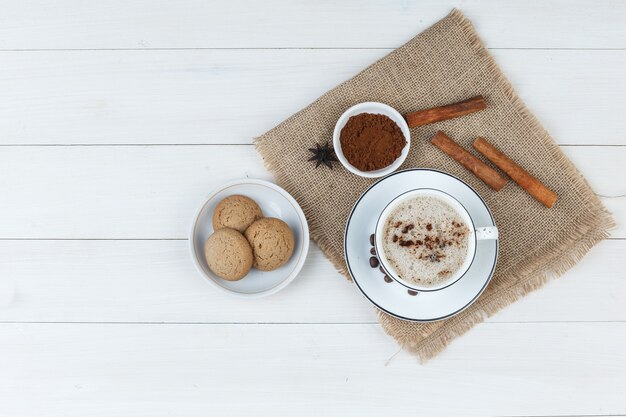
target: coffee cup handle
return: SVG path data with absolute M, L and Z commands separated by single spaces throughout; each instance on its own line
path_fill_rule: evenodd
M 491 240 L 498 239 L 498 231 L 497 227 L 493 226 L 491 227 L 480 227 L 476 229 L 475 230 L 475 235 L 477 240 Z

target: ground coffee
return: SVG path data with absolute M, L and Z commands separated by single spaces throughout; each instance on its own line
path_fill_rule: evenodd
M 362 113 L 351 117 L 341 131 L 340 137 L 341 151 L 350 164 L 361 171 L 371 171 L 384 168 L 392 164 L 401 154 L 403 149 L 407 142 L 399 126 L 387 116 L 379 114 Z

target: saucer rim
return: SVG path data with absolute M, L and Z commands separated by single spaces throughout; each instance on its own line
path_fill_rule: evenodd
M 410 168 L 394 172 L 380 179 L 368 187 L 354 204 L 349 214 L 344 231 L 344 258 L 350 276 L 361 293 L 378 309 L 396 318 L 412 322 L 433 322 L 443 320 L 454 316 L 460 313 L 469 307 L 477 300 L 487 287 L 493 277 L 499 256 L 499 243 L 500 239 L 495 239 L 495 252 L 491 270 L 484 284 L 472 299 L 465 305 L 459 309 L 446 315 L 434 318 L 426 319 L 420 319 L 405 317 L 390 311 L 382 307 L 371 299 L 366 292 L 362 289 L 354 275 L 347 254 L 347 242 L 348 230 L 355 210 L 365 195 L 371 191 L 376 186 L 390 177 L 404 173 L 414 171 L 428 171 L 445 175 L 459 181 L 471 190 L 480 200 L 487 211 L 493 225 L 497 227 L 493 214 L 484 200 L 474 188 L 459 178 L 453 175 L 443 171 L 431 168 Z

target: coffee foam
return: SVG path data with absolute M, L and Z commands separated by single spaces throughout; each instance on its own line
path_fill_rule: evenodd
M 458 212 L 444 200 L 433 196 L 417 196 L 400 203 L 387 217 L 383 230 L 382 246 L 386 260 L 402 280 L 424 287 L 437 286 L 447 281 L 456 274 L 464 263 L 468 253 L 469 229 Z

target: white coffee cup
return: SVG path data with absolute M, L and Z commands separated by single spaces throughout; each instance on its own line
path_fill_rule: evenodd
M 475 227 L 473 220 L 463 205 L 453 197 L 445 192 L 434 189 L 424 188 L 409 191 L 393 199 L 385 208 L 380 215 L 376 226 L 375 235 L 375 248 L 380 264 L 387 274 L 391 278 L 410 289 L 417 291 L 434 291 L 442 289 L 453 284 L 463 277 L 470 267 L 474 259 L 478 240 L 489 240 L 498 238 L 498 230 L 495 226 L 481 227 Z M 468 238 L 468 250 L 464 261 L 460 268 L 446 280 L 434 286 L 423 287 L 411 282 L 408 282 L 399 277 L 385 255 L 383 244 L 383 230 L 390 213 L 400 204 L 408 200 L 420 196 L 426 196 L 438 198 L 451 206 L 459 215 L 468 227 L 470 231 Z

